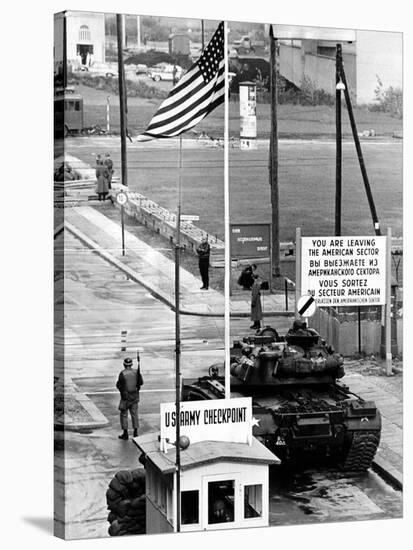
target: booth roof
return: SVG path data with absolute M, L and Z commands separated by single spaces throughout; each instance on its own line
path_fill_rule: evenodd
M 241 462 L 245 462 L 257 464 L 279 464 L 281 461 L 253 436 L 251 446 L 245 443 L 239 443 L 216 441 L 204 441 L 190 444 L 188 448 L 181 451 L 180 457 L 182 470 L 188 470 L 209 463 L 220 461 Z M 165 475 L 175 472 L 175 448 L 169 450 L 165 453 L 159 449 L 160 444 L 158 440 L 159 432 L 133 438 L 134 442 L 137 446 L 156 467 Z

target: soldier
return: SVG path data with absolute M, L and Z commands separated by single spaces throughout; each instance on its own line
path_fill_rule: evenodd
M 121 397 L 119 405 L 120 415 L 120 421 L 123 432 L 119 437 L 119 439 L 128 440 L 128 411 L 129 411 L 132 419 L 133 433 L 134 438 L 138 435 L 138 425 L 139 427 L 138 412 L 139 394 L 140 388 L 143 384 L 143 380 L 141 375 L 139 369 L 132 369 L 133 360 L 130 357 L 125 358 L 123 363 L 124 369 L 119 375 L 116 386 L 120 393 Z
M 253 275 L 254 281 L 251 292 L 251 319 L 253 323 L 250 328 L 253 329 L 260 329 L 261 327 L 262 314 L 261 297 L 261 281 L 258 274 L 254 273 Z
M 200 273 L 202 280 L 203 285 L 200 290 L 208 290 L 209 286 L 209 266 L 210 250 L 210 246 L 208 242 L 208 236 L 202 238 L 201 244 L 197 247 L 196 251 L 198 255 L 199 259 L 199 267 Z

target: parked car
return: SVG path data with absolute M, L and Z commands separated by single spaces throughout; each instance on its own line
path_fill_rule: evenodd
M 137 75 L 142 74 L 147 74 L 148 70 L 148 66 L 145 64 L 137 64 L 136 67 L 136 73 Z
M 150 67 L 147 72 L 147 75 L 155 81 L 159 81 L 163 80 L 168 81 L 173 81 L 173 78 L 174 66 L 176 70 L 176 74 L 175 76 L 176 80 L 180 79 L 184 73 L 183 68 L 177 65 L 166 63 L 160 63 L 152 67 Z
M 81 71 L 87 72 L 95 76 L 115 77 L 118 73 L 117 69 L 115 64 L 108 64 L 101 62 L 92 62 L 90 66 L 82 65 L 80 68 Z

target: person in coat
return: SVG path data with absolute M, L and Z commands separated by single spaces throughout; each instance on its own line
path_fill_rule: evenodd
M 257 268 L 257 264 L 253 264 L 245 267 L 242 271 L 238 279 L 237 283 L 244 288 L 242 289 L 244 290 L 250 290 L 252 287 L 254 280 L 253 275 Z
M 119 439 L 128 440 L 128 410 L 131 416 L 133 431 L 133 435 L 135 438 L 138 434 L 139 421 L 138 416 L 138 412 L 139 394 L 140 388 L 143 384 L 143 380 L 139 370 L 132 368 L 133 362 L 130 357 L 125 358 L 123 363 L 124 369 L 119 375 L 116 385 L 121 397 L 119 405 L 121 427 L 123 431 L 121 435 L 119 435 Z
M 107 196 L 109 192 L 109 176 L 110 176 L 108 168 L 104 163 L 104 162 L 99 154 L 96 158 L 96 192 L 98 195 L 99 201 L 105 201 Z
M 259 276 L 256 272 L 253 275 L 254 280 L 251 291 L 251 319 L 253 323 L 250 328 L 253 329 L 260 329 L 261 327 L 262 314 L 261 295 L 261 281 Z
M 110 156 L 110 153 L 105 153 L 104 164 L 107 167 L 109 175 L 108 179 L 108 183 L 109 191 L 112 187 L 112 179 L 114 171 L 113 166 L 113 162 Z
M 201 244 L 197 247 L 196 251 L 198 255 L 199 259 L 199 267 L 200 273 L 202 280 L 203 285 L 200 290 L 208 290 L 209 286 L 209 268 L 210 250 L 210 246 L 208 242 L 208 236 L 202 238 Z

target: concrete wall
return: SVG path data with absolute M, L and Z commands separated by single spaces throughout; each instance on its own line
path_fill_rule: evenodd
M 279 60 L 280 74 L 295 85 L 299 87 L 301 84 L 303 72 L 303 63 L 301 51 L 301 47 L 296 45 L 289 45 L 284 43 L 280 43 L 279 56 Z
M 345 356 L 352 356 L 358 353 L 358 324 L 357 320 L 340 320 L 339 315 L 332 313 L 326 309 L 318 309 L 313 317 L 309 319 L 309 326 L 317 330 L 326 341 L 333 346 L 335 350 Z M 381 336 L 382 330 L 380 321 L 368 320 L 361 320 L 361 351 L 367 354 L 380 355 L 381 349 Z M 393 353 L 403 354 L 403 318 L 397 319 L 397 346 L 395 350 L 393 346 Z
M 128 216 L 133 217 L 140 223 L 167 239 L 169 243 L 174 243 L 176 239 L 176 216 L 153 201 L 138 193 L 133 193 L 127 192 L 129 199 L 125 207 L 125 212 Z M 222 262 L 224 255 L 224 242 L 209 234 L 192 223 L 181 222 L 181 245 L 187 251 L 196 255 L 196 249 L 204 236 L 208 236 L 211 249 L 211 266 L 216 262 Z M 120 184 L 117 188 L 121 188 Z

